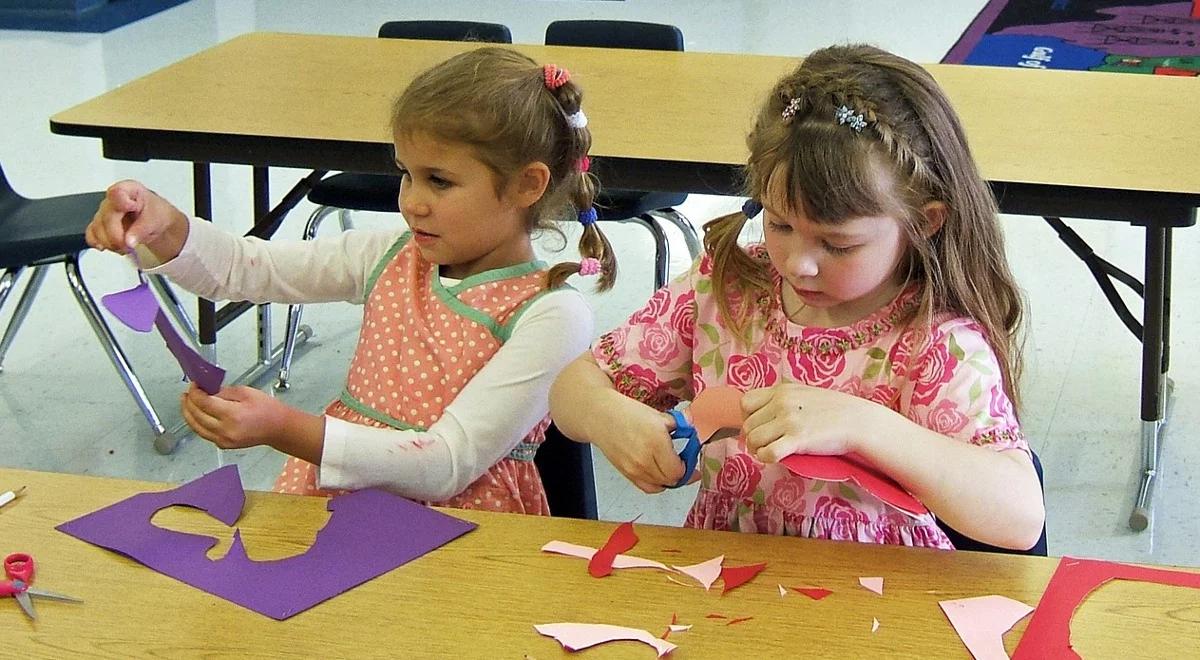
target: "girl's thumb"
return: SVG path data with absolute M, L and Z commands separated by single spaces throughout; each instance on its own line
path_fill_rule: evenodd
M 133 182 L 121 182 L 109 188 L 108 196 L 115 209 L 124 213 L 140 213 L 145 203 L 145 190 L 139 185 Z

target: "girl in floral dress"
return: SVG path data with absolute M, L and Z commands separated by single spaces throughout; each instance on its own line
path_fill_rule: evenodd
M 712 386 L 729 385 L 744 391 L 742 435 L 706 445 L 699 466 L 700 489 L 685 524 L 695 527 L 952 549 L 935 516 L 972 539 L 1007 548 L 1029 548 L 1037 541 L 1045 521 L 1041 489 L 1017 415 L 1022 299 L 1007 266 L 995 201 L 972 160 L 959 120 L 934 80 L 918 65 L 870 46 L 837 46 L 815 52 L 775 85 L 749 136 L 745 208 L 706 225 L 705 253 L 689 271 L 658 292 L 623 325 L 607 333 L 561 374 L 551 392 L 551 414 L 567 436 L 597 445 L 617 469 L 645 492 L 659 492 L 684 476 L 668 435 L 675 425 L 666 410 Z M 891 507 L 855 484 L 809 480 L 786 471 L 777 461 L 791 454 L 839 455 L 853 452 L 888 474 L 923 502 L 932 513 L 914 517 Z M 737 239 L 746 221 L 762 213 L 764 243 L 742 247 Z

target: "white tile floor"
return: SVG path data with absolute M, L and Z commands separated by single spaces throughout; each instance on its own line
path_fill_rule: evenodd
M 34 197 L 101 189 L 117 178 L 136 177 L 183 204 L 190 199 L 190 168 L 182 163 L 105 161 L 96 140 L 51 135 L 49 115 L 202 49 L 245 32 L 264 30 L 371 35 L 383 21 L 401 18 L 455 18 L 508 23 L 517 42 L 540 43 L 546 23 L 561 18 L 604 18 L 672 22 L 682 27 L 689 50 L 799 55 L 830 42 L 869 41 L 919 61 L 937 61 L 983 4 L 983 0 L 770 2 L 745 0 L 587 2 L 564 0 L 393 2 L 359 0 L 339 3 L 290 0 L 196 0 L 104 35 L 0 31 L 0 86 L 3 90 L 0 162 L 19 192 Z M 1200 276 L 1200 231 L 1184 230 L 1176 234 L 1173 370 L 1177 397 L 1165 445 L 1155 527 L 1137 535 L 1125 527 L 1139 463 L 1138 344 L 1115 318 L 1085 271 L 1038 218 L 1004 217 L 1011 260 L 1031 303 L 1024 419 L 1028 436 L 1045 463 L 1051 552 L 1200 566 L 1195 547 L 1200 525 L 1191 513 L 1193 476 L 1200 468 L 1200 451 L 1186 432 L 1199 421 L 1200 359 L 1191 351 L 1199 306 L 1188 284 Z M 283 459 L 272 451 L 254 450 L 221 457 L 203 441 L 188 440 L 172 457 L 155 454 L 148 431 L 67 291 L 61 269 L 55 269 L 0 372 L 0 458 L 7 466 L 174 481 L 191 479 L 225 461 L 238 461 L 250 487 L 267 487 Z M 359 311 L 350 305 L 310 306 L 305 319 L 318 333 L 297 363 L 288 402 L 316 411 L 338 390 L 354 345 Z M 651 246 L 638 228 L 615 225 L 607 230 L 617 246 L 625 276 L 613 293 L 593 298 L 600 330 L 617 324 L 650 293 Z M 599 458 L 597 480 L 602 517 L 678 524 L 692 496 L 690 490 L 649 497 L 635 490 Z M 157 338 L 114 328 L 168 426 L 178 421 L 179 376 Z M 1135 229 L 1111 223 L 1076 221 L 1071 224 L 1104 256 L 1135 273 L 1141 270 L 1141 236 Z M 248 169 L 216 166 L 214 174 L 216 222 L 231 228 L 245 227 L 249 205 Z M 87 254 L 82 264 L 96 295 L 132 285 L 133 273 L 112 255 Z M 253 352 L 253 322 L 246 317 L 221 334 L 220 356 L 235 372 Z M 739 200 L 692 195 L 682 210 L 698 223 L 739 205 Z M 300 205 L 280 233 L 296 237 L 312 205 Z M 300 172 L 272 171 L 275 193 L 288 189 Z M 673 272 L 685 267 L 682 242 L 674 244 Z M 361 224 L 397 221 L 395 216 L 359 217 Z

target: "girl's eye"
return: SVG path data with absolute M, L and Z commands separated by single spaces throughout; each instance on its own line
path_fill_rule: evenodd
M 767 224 L 768 228 L 773 231 L 783 233 L 789 233 L 792 229 L 791 225 L 769 221 Z
M 848 254 L 859 246 L 837 246 L 827 242 L 823 242 L 824 247 L 830 254 L 839 255 Z
M 430 183 L 435 187 L 443 190 L 451 187 L 452 183 L 446 179 L 432 174 L 429 178 Z

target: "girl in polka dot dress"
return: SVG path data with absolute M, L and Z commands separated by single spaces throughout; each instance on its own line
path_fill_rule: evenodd
M 972 161 L 959 121 L 942 91 L 924 68 L 866 45 L 818 50 L 775 85 L 748 138 L 747 193 L 752 197 L 742 211 L 707 224 L 704 254 L 691 270 L 657 293 L 623 325 L 600 337 L 590 353 L 566 368 L 551 392 L 552 416 L 566 435 L 596 444 L 621 472 L 646 493 L 677 484 L 685 471 L 668 438 L 675 422 L 662 412 L 712 385 L 743 389 L 741 436 L 707 444 L 700 458 L 698 494 L 684 524 L 693 527 L 944 548 L 954 547 L 933 516 L 983 544 L 1026 549 L 1038 540 L 1045 518 L 1040 486 L 1016 412 L 1022 301 L 1005 260 L 995 201 Z M 910 517 L 852 483 L 809 480 L 791 473 L 777 461 L 792 454 L 837 455 L 855 453 L 892 477 L 926 504 L 932 514 Z M 742 246 L 737 239 L 747 221 L 762 214 L 764 244 Z
M 598 289 L 611 288 L 616 267 L 609 244 L 594 223 L 594 180 L 587 172 L 590 135 L 581 105 L 582 93 L 564 69 L 537 63 L 511 50 L 490 46 L 458 55 L 418 76 L 393 104 L 392 118 L 396 163 L 403 176 L 398 204 L 408 228 L 383 231 L 352 231 L 313 241 L 263 241 L 232 236 L 184 214 L 137 182 L 114 183 L 87 231 L 91 246 L 126 252 L 141 243 L 164 263 L 153 269 L 205 298 L 293 303 L 343 300 L 364 303 L 362 329 L 343 392 L 320 416 L 297 410 L 251 387 L 227 387 L 211 397 L 193 385 L 183 399 L 183 417 L 198 435 L 225 449 L 267 444 L 291 455 L 275 487 L 282 492 L 314 494 L 376 486 L 439 505 L 547 515 L 547 500 L 533 458 L 548 424 L 547 391 L 559 370 L 586 349 L 593 332 L 591 313 L 580 293 L 564 283 L 571 274 L 600 275 Z M 579 262 L 548 266 L 535 260 L 530 234 L 566 217 L 583 223 Z

